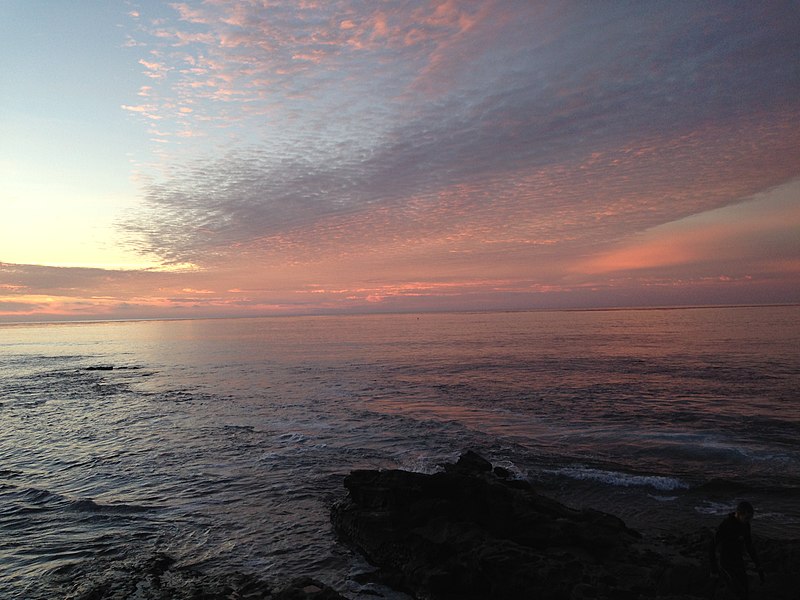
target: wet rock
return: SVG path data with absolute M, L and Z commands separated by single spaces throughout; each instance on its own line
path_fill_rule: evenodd
M 502 467 L 498 466 L 496 466 L 493 470 L 494 474 L 498 477 L 502 479 L 506 479 L 510 477 L 511 475 L 510 471 Z
M 575 510 L 538 494 L 526 484 L 509 478 L 507 472 L 494 470 L 489 461 L 470 451 L 453 464 L 444 466 L 444 471 L 430 475 L 394 470 L 379 471 L 369 470 L 354 471 L 344 480 L 349 496 L 332 508 L 332 522 L 341 539 L 361 552 L 378 569 L 364 578 L 407 592 L 417 598 L 431 600 L 501 600 L 508 599 L 576 600 L 586 598 L 632 600 L 651 597 L 708 598 L 715 584 L 708 565 L 709 531 L 704 531 L 673 539 L 646 540 L 615 516 L 595 510 Z M 797 576 L 791 582 L 773 587 L 767 597 L 797 600 Z M 780 568 L 798 568 L 796 562 Z
M 448 599 L 521 598 L 569 598 L 574 587 L 588 578 L 602 580 L 603 572 L 597 566 L 627 549 L 639 536 L 613 515 L 591 510 L 578 511 L 515 485 L 493 474 L 491 463 L 469 452 L 454 465 L 447 465 L 444 472 L 428 475 L 398 471 L 354 471 L 344 481 L 351 496 L 333 509 L 333 522 L 338 533 L 364 553 L 368 560 L 380 567 L 377 578 L 422 598 Z
M 453 473 L 476 474 L 487 473 L 492 471 L 492 464 L 474 451 L 469 450 L 460 456 L 458 460 L 455 464 L 444 464 L 443 467 L 446 472 Z
M 127 600 L 135 598 L 139 600 L 212 600 L 224 598 L 259 599 L 272 598 L 270 585 L 251 576 L 235 573 L 220 576 L 200 573 L 189 569 L 174 568 L 174 560 L 169 556 L 158 554 L 142 560 L 108 561 L 91 563 L 68 574 L 72 582 L 71 590 L 64 596 L 67 600 Z
M 283 588 L 271 596 L 272 600 L 347 600 L 335 591 L 324 584 L 310 577 L 304 577 L 295 580 L 287 587 Z
M 161 553 L 156 553 L 152 555 L 130 559 L 93 561 L 70 568 L 60 574 L 61 579 L 68 583 L 68 591 L 63 595 L 58 595 L 68 600 L 295 600 L 347 600 L 334 590 L 317 580 L 307 577 L 297 579 L 286 585 L 276 585 L 260 579 L 255 575 L 236 572 L 221 574 L 210 574 L 191 569 L 176 567 L 174 558 Z

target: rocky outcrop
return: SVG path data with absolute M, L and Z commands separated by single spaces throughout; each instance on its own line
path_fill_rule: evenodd
M 241 573 L 213 574 L 204 573 L 191 569 L 176 567 L 174 559 L 161 552 L 147 556 L 111 561 L 96 561 L 71 568 L 61 576 L 72 583 L 68 592 L 58 596 L 71 600 L 275 600 L 347 600 L 325 584 L 308 577 L 298 578 L 287 584 L 275 585 L 262 580 L 255 576 Z
M 332 508 L 332 522 L 341 538 L 361 552 L 378 570 L 361 578 L 376 581 L 427 600 L 551 600 L 669 598 L 712 598 L 716 582 L 710 577 L 707 559 L 710 531 L 701 531 L 671 539 L 647 540 L 615 516 L 594 510 L 575 510 L 536 493 L 526 482 L 515 480 L 473 452 L 467 452 L 456 464 L 446 465 L 444 471 L 430 475 L 396 470 L 352 472 L 344 481 L 350 496 Z M 768 587 L 754 593 L 753 598 L 797 599 L 799 566 L 796 560 L 778 572 L 768 574 Z

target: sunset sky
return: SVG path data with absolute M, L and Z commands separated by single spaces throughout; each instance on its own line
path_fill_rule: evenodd
M 799 302 L 800 298 L 800 5 L 796 2 L 543 2 L 524 0 L 200 0 L 194 1 L 4 0 L 0 8 L 0 320 L 157 318 L 416 310 L 561 308 Z

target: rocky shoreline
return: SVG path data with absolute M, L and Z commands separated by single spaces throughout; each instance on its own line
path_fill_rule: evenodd
M 177 567 L 173 558 L 162 552 L 123 560 L 95 561 L 67 570 L 58 577 L 69 583 L 64 586 L 69 589 L 62 597 L 66 600 L 348 600 L 333 589 L 311 577 L 301 577 L 287 583 L 277 585 L 253 575 L 236 572 L 220 575 L 211 575 L 192 569 Z
M 708 554 L 711 533 L 707 528 L 651 538 L 629 528 L 614 515 L 590 509 L 575 510 L 537 493 L 527 482 L 515 479 L 474 452 L 467 452 L 454 464 L 443 465 L 444 470 L 430 475 L 399 470 L 360 470 L 349 473 L 344 482 L 348 495 L 331 508 L 331 522 L 340 540 L 365 557 L 375 569 L 355 577 L 360 584 L 380 584 L 422 600 L 642 600 L 652 598 L 687 600 L 732 598 L 710 574 Z M 310 576 L 280 586 L 246 574 L 209 575 L 176 566 L 169 556 L 157 554 L 128 560 L 97 562 L 75 567 L 61 574 L 70 591 L 62 597 L 71 600 L 348 600 L 345 596 Z M 800 540 L 773 540 L 755 537 L 767 579 L 763 586 L 753 577 L 751 600 L 800 600 Z M 365 592 L 381 598 L 378 592 Z
M 516 480 L 475 453 L 467 452 L 454 464 L 443 465 L 444 471 L 430 475 L 396 470 L 352 472 L 344 481 L 350 496 L 332 509 L 332 521 L 339 537 L 365 556 L 378 569 L 361 579 L 379 582 L 424 600 L 580 600 L 584 599 L 637 600 L 648 598 L 691 599 L 725 598 L 724 586 L 711 576 L 709 558 L 711 531 L 703 529 L 650 539 L 631 529 L 613 515 L 590 509 L 575 510 L 537 493 L 527 482 Z M 788 541 L 757 539 L 767 583 L 753 585 L 751 599 L 792 600 L 800 599 L 800 540 Z

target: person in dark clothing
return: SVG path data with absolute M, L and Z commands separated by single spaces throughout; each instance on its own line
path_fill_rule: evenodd
M 712 573 L 718 573 L 732 591 L 742 600 L 747 600 L 749 596 L 749 588 L 745 562 L 743 554 L 745 549 L 755 565 L 762 583 L 764 582 L 764 576 L 752 541 L 750 523 L 754 514 L 753 506 L 749 502 L 743 501 L 738 504 L 734 513 L 729 514 L 719 526 L 715 534 L 712 550 Z

